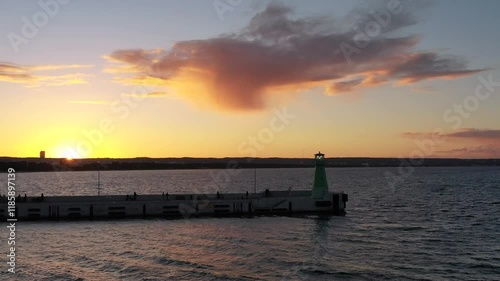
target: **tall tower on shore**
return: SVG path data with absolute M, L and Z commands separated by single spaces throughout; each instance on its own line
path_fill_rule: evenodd
M 328 186 L 326 174 L 324 164 L 324 156 L 325 155 L 320 152 L 318 152 L 315 156 L 315 173 L 314 184 L 312 192 L 312 197 L 310 198 L 317 199 L 322 199 L 328 192 Z
M 45 159 L 45 151 L 40 151 L 40 159 Z

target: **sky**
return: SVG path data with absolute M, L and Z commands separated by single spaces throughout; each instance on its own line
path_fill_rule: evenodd
M 358 1 L 324 0 L 300 1 L 235 0 L 129 1 L 40 0 L 36 1 L 0 1 L 0 101 L 2 137 L 0 143 L 0 156 L 37 157 L 43 149 L 52 158 L 193 157 L 310 157 L 319 150 L 329 157 L 407 157 L 500 158 L 500 39 L 498 35 L 500 2 L 495 0 L 399 1 Z

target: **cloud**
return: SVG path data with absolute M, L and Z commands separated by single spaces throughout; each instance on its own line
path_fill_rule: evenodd
M 412 138 L 441 138 L 446 136 L 446 134 L 445 133 L 437 132 L 405 132 L 401 133 L 402 138 L 403 137 Z
M 166 96 L 169 94 L 165 92 L 150 92 L 152 93 L 149 93 L 145 96 L 152 97 L 159 97 Z
M 125 84 L 142 84 L 166 86 L 173 92 L 197 102 L 203 102 L 227 110 L 259 110 L 267 107 L 273 94 L 281 92 L 289 93 L 310 88 L 322 87 L 328 95 L 337 95 L 351 92 L 356 89 L 370 88 L 387 83 L 407 85 L 430 79 L 454 79 L 477 73 L 486 69 L 470 69 L 463 58 L 431 51 L 415 51 L 420 40 L 418 35 L 402 36 L 404 28 L 417 24 L 419 18 L 418 13 L 427 6 L 427 2 L 402 1 L 403 12 L 390 15 L 390 21 L 380 27 L 380 31 L 360 44 L 360 31 L 374 21 L 372 10 L 380 14 L 387 13 L 387 1 L 373 1 L 368 8 L 357 8 L 343 18 L 315 17 L 295 18 L 292 8 L 276 2 L 271 3 L 262 11 L 257 13 L 244 28 L 237 33 L 201 40 L 179 41 L 168 50 L 158 49 L 151 50 L 135 49 L 118 50 L 105 57 L 114 64 L 104 71 L 112 73 L 134 73 L 130 76 L 117 76 L 114 81 Z
M 456 148 L 437 150 L 437 153 L 445 155 L 451 155 L 455 157 L 500 157 L 500 148 L 499 144 L 500 136 L 500 130 L 492 129 L 465 128 L 460 130 L 452 132 L 407 132 L 400 134 L 404 137 L 407 137 L 413 139 L 424 139 L 433 140 L 435 144 L 445 142 L 446 140 L 447 146 L 460 144 L 460 147 Z M 438 145 L 435 147 L 442 147 L 445 145 Z
M 69 74 L 50 76 L 34 76 L 34 83 L 31 83 L 28 87 L 51 86 L 61 86 L 68 85 L 83 84 L 87 84 L 85 77 L 93 76 L 91 74 L 79 73 L 73 73 Z
M 23 67 L 26 69 L 32 71 L 41 71 L 58 70 L 73 69 L 92 68 L 96 66 L 94 65 L 83 65 L 73 64 L 71 65 L 45 65 L 29 66 Z
M 57 86 L 79 84 L 87 83 L 85 77 L 90 76 L 90 74 L 80 73 L 75 73 L 56 75 L 40 75 L 33 72 L 60 70 L 72 69 L 91 68 L 95 66 L 91 65 L 47 65 L 25 66 L 20 66 L 9 63 L 0 63 L 0 82 L 4 82 L 26 84 L 27 87 L 52 86 Z
M 389 76 L 397 78 L 399 83 L 406 84 L 411 84 L 422 80 L 438 78 L 449 79 L 453 79 L 477 73 L 484 70 L 470 70 L 466 69 L 467 64 L 465 60 L 459 57 L 451 56 L 442 56 L 435 53 L 414 53 L 401 56 L 402 62 L 395 65 L 391 68 L 388 74 Z
M 78 101 L 69 101 L 70 104 L 77 104 L 94 105 L 108 105 L 112 103 L 102 100 L 80 100 Z
M 15 65 L 4 63 L 0 63 L 0 81 L 7 82 L 18 83 L 22 83 L 31 82 L 33 79 L 32 75 L 25 69 L 21 67 Z
M 460 148 L 456 148 L 447 150 L 443 150 L 437 151 L 437 153 L 446 154 L 458 154 L 463 156 L 468 155 L 468 156 L 475 155 L 482 155 L 490 157 L 496 157 L 497 153 L 500 151 L 498 147 L 496 147 L 488 145 L 481 145 L 477 146 L 465 146 Z
M 126 93 L 122 95 L 125 96 L 140 98 L 152 98 L 168 96 L 169 94 L 166 92 L 160 92 L 156 91 L 158 92 L 153 92 L 145 94 L 134 94 Z
M 327 93 L 330 95 L 335 95 L 338 93 L 344 93 L 352 91 L 356 86 L 362 83 L 365 79 L 366 78 L 358 78 L 350 80 L 346 81 L 334 82 L 327 88 Z
M 118 50 L 107 56 L 103 56 L 103 58 L 111 62 L 118 63 L 127 63 L 124 65 L 114 65 L 110 67 L 104 69 L 104 72 L 109 73 L 140 73 L 148 70 L 148 66 L 155 60 L 155 58 L 164 54 L 164 51 L 161 49 L 148 50 L 136 49 L 132 49 L 128 50 Z
M 469 128 L 465 128 L 454 132 L 447 133 L 431 132 L 405 132 L 401 134 L 403 137 L 418 138 L 424 137 L 425 138 L 431 138 L 435 137 L 446 138 L 466 139 L 485 140 L 493 140 L 500 139 L 500 130 L 492 129 L 483 129 Z
M 457 132 L 447 134 L 448 137 L 461 138 L 465 138 L 484 139 L 500 139 L 500 130 L 486 129 L 465 128 Z

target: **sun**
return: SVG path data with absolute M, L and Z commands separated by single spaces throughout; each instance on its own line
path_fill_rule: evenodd
M 77 153 L 70 149 L 67 149 L 64 154 L 64 158 L 69 161 L 71 161 L 76 158 L 80 158 L 77 154 Z
M 57 158 L 62 158 L 68 160 L 66 161 L 71 161 L 75 159 L 80 158 L 78 154 L 76 153 L 74 149 L 73 149 L 69 146 L 60 146 L 55 149 L 55 154 Z

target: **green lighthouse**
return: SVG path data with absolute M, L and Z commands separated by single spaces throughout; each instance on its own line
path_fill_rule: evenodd
M 314 184 L 312 192 L 312 197 L 310 198 L 317 199 L 322 199 L 328 192 L 328 186 L 326 174 L 324 164 L 324 156 L 325 155 L 320 152 L 318 152 L 315 156 L 315 173 Z

